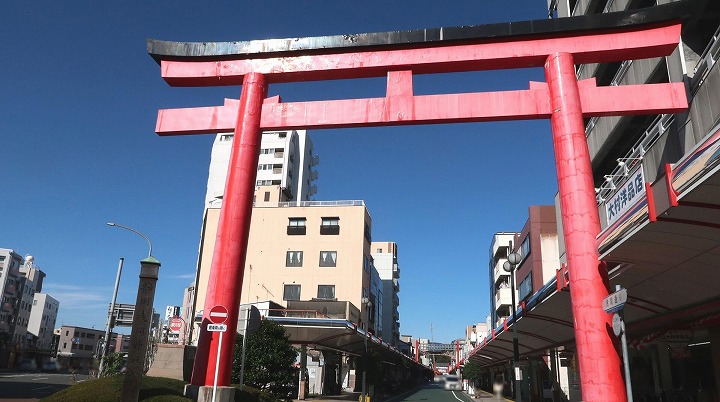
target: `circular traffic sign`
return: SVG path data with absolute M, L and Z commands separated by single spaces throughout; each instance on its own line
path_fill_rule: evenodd
M 619 314 L 615 313 L 612 318 L 612 326 L 613 332 L 616 336 L 620 336 L 620 335 L 622 331 L 622 323 L 621 318 Z
M 220 305 L 216 305 L 209 310 L 208 318 L 212 324 L 224 324 L 227 319 L 228 315 L 228 311 L 225 307 Z
M 169 324 L 169 329 L 172 331 L 177 331 L 181 330 L 183 324 L 183 320 L 180 318 L 176 317 L 171 320 Z

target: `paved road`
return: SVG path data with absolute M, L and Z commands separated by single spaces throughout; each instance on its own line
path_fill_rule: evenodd
M 443 384 L 439 384 L 428 384 L 416 390 L 412 391 L 391 398 L 386 402 L 489 402 L 512 401 L 507 399 L 496 399 L 491 395 L 482 391 L 475 400 L 463 392 L 457 391 L 447 391 L 443 389 Z M 312 398 L 308 398 L 308 402 L 353 402 L 359 400 L 359 393 L 354 393 L 344 394 L 340 396 L 321 396 Z
M 0 374 L 0 401 L 6 402 L 15 401 L 37 401 L 69 386 L 87 379 L 88 375 L 77 375 L 75 378 L 70 374 L 38 373 L 14 373 L 4 372 Z
M 489 394 L 483 392 L 479 397 L 474 399 L 462 391 L 448 391 L 443 389 L 443 384 L 429 384 L 419 389 L 399 396 L 391 399 L 391 402 L 475 402 L 486 401 L 488 402 L 495 401 L 499 400 L 494 398 Z

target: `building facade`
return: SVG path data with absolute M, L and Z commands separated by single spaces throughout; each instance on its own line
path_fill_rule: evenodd
M 27 331 L 33 337 L 31 346 L 38 349 L 48 350 L 52 349 L 52 338 L 60 304 L 58 301 L 48 294 L 37 292 L 34 296 Z
M 262 134 L 257 176 L 257 186 L 279 186 L 282 190 L 284 200 L 307 200 L 318 191 L 312 183 L 319 176 L 314 168 L 319 162 L 319 158 L 313 154 L 313 144 L 305 130 L 285 130 L 287 131 L 267 132 Z M 228 167 L 234 134 L 230 133 L 222 133 L 216 135 L 212 150 L 205 203 L 205 207 L 220 207 L 225 187 Z
M 503 265 L 515 241 L 515 237 L 518 233 L 508 232 L 503 232 L 494 234 L 490 247 L 489 273 L 490 293 L 490 304 L 491 308 L 490 321 L 493 326 L 501 325 L 510 315 L 512 308 L 512 301 L 510 273 L 503 269 Z M 518 301 L 517 292 L 514 298 Z
M 400 276 L 400 270 L 398 262 L 398 248 L 396 243 L 392 242 L 371 242 L 372 256 L 376 270 L 382 283 L 382 316 L 380 325 L 382 338 L 393 346 L 397 346 L 400 339 L 400 330 L 399 313 L 398 308 L 400 303 L 398 294 L 400 290 L 399 280 Z
M 282 201 L 284 192 L 279 186 L 260 186 L 256 191 L 256 200 L 250 227 L 250 232 L 241 297 L 241 304 L 256 303 L 260 301 L 273 301 L 285 307 L 289 301 L 348 301 L 360 310 L 359 326 L 375 333 L 378 329 L 378 323 L 382 313 L 378 306 L 379 275 L 373 287 L 373 271 L 377 275 L 371 252 L 371 219 L 363 201 Z M 195 302 L 195 317 L 202 316 L 220 213 L 220 208 L 208 208 L 203 225 Z M 370 298 L 371 304 L 362 304 L 362 298 Z M 193 343 L 199 331 L 193 329 Z
M 2 298 L 0 301 L 0 332 L 6 333 L 9 338 L 10 342 L 17 343 L 17 338 L 15 335 L 15 324 L 17 320 L 17 315 L 16 306 L 19 295 L 18 288 L 20 284 L 20 268 L 24 263 L 24 258 L 13 250 L 12 249 L 0 249 L 0 294 Z

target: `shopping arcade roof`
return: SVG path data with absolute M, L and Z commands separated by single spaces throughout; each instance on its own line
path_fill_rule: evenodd
M 717 324 L 720 320 L 720 203 L 720 124 L 682 159 L 668 168 L 665 175 L 660 177 L 651 185 L 650 202 L 646 196 L 617 222 L 606 229 L 598 238 L 600 259 L 608 263 L 610 284 L 613 289 L 616 284 L 628 289 L 628 301 L 624 310 L 629 338 L 639 338 L 655 331 L 684 328 L 692 329 Z M 547 349 L 563 345 L 572 349 L 574 337 L 569 292 L 558 289 L 558 279 L 563 289 L 565 282 L 562 271 L 528 301 L 517 313 L 517 330 L 521 355 L 543 354 Z M 511 361 L 513 354 L 512 325 L 496 327 L 468 358 L 484 366 L 492 366 Z M 655 221 L 651 221 L 648 205 L 654 208 Z M 673 202 L 673 193 L 678 201 Z M 508 325 L 514 321 L 511 316 Z
M 431 368 L 415 363 L 414 360 L 402 353 L 396 348 L 360 328 L 354 323 L 345 319 L 316 318 L 267 316 L 266 319 L 273 321 L 283 326 L 292 343 L 298 345 L 305 345 L 314 350 L 340 352 L 354 356 L 360 356 L 366 353 L 366 344 L 368 352 L 376 352 L 381 356 L 384 362 L 397 365 L 410 363 L 417 364 L 421 368 L 431 372 Z

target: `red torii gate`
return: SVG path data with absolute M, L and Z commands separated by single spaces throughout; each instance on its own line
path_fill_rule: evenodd
M 678 83 L 597 87 L 594 79 L 577 82 L 573 65 L 667 56 L 678 46 L 680 31 L 679 17 L 687 12 L 687 1 L 641 10 L 595 16 L 431 30 L 227 43 L 183 43 L 148 40 L 148 52 L 160 63 L 162 77 L 172 86 L 243 85 L 240 100 L 226 100 L 224 106 L 159 110 L 156 131 L 160 136 L 235 131 L 192 381 L 194 385 L 213 385 L 218 334 L 206 331 L 208 310 L 218 304 L 229 309 L 227 344 L 234 345 L 255 184 L 261 134 L 262 130 L 327 128 L 551 118 L 568 268 L 583 400 L 605 402 L 626 400 L 618 351 L 610 334 L 611 320 L 601 307 L 601 300 L 609 294 L 607 272 L 598 255 L 595 240 L 600 228 L 589 154 L 582 117 L 641 114 L 676 113 L 688 108 L 684 84 Z M 544 66 L 547 83 L 531 82 L 528 90 L 419 96 L 413 96 L 412 75 L 417 74 L 503 69 Z M 380 98 L 283 103 L 278 97 L 266 99 L 269 83 L 359 78 L 387 76 L 387 96 Z M 229 385 L 233 353 L 220 355 L 217 385 Z

